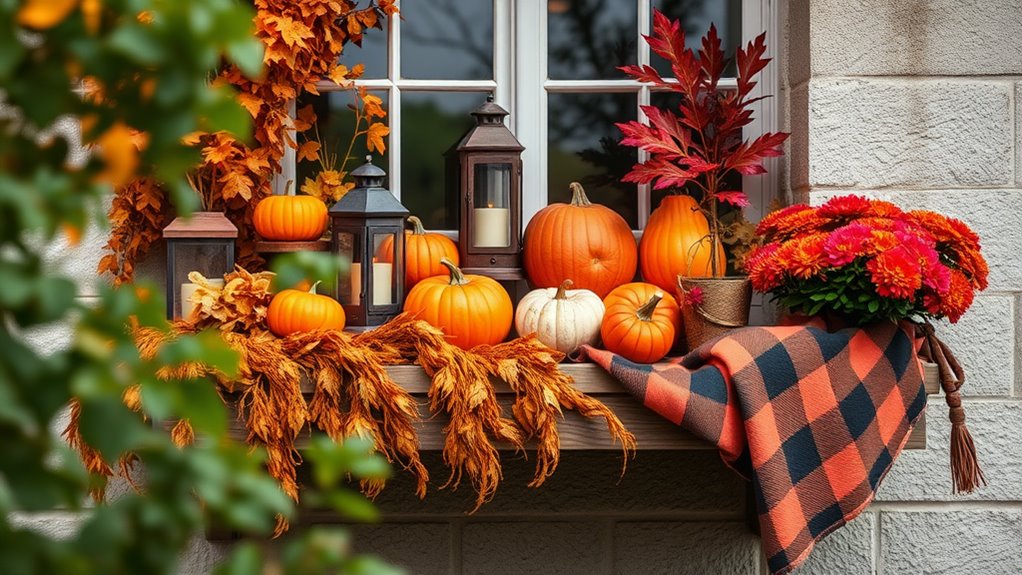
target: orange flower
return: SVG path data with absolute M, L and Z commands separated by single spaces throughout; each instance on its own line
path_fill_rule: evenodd
M 908 250 L 899 246 L 882 252 L 873 259 L 867 262 L 866 267 L 876 288 L 877 294 L 883 297 L 889 297 L 899 299 L 911 299 L 922 286 L 922 277 L 918 258 Z
M 827 238 L 827 234 L 818 233 L 795 240 L 782 247 L 779 257 L 784 257 L 784 267 L 792 276 L 803 279 L 808 279 L 820 273 L 828 264 L 824 251 Z
M 968 278 L 961 272 L 957 270 L 951 270 L 951 285 L 948 293 L 944 297 L 940 298 L 939 307 L 940 312 L 948 318 L 950 322 L 956 323 L 964 313 L 971 305 L 974 298 L 974 293 Z
M 780 286 L 783 280 L 783 271 L 780 267 L 775 256 L 781 245 L 777 243 L 770 243 L 754 250 L 746 260 L 745 269 L 755 290 L 762 292 L 768 292 Z
M 855 195 L 847 195 L 834 197 L 829 200 L 818 209 L 818 213 L 822 218 L 842 220 L 849 219 L 853 219 L 865 216 L 870 205 L 870 200 L 861 196 Z

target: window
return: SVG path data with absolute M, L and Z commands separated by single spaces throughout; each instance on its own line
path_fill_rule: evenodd
M 446 208 L 443 154 L 473 123 L 469 114 L 491 92 L 510 113 L 509 126 L 524 145 L 523 214 L 525 222 L 548 202 L 567 201 L 569 181 L 581 180 L 593 200 L 606 204 L 622 214 L 636 230 L 641 230 L 662 196 L 644 187 L 619 182 L 643 152 L 617 145 L 620 135 L 613 123 L 637 118 L 640 105 L 668 103 L 671 93 L 658 93 L 627 78 L 616 66 L 629 63 L 650 63 L 668 74 L 670 70 L 651 53 L 640 34 L 649 33 L 653 7 L 682 20 L 694 47 L 713 21 L 730 51 L 763 30 L 768 30 L 768 48 L 775 54 L 780 40 L 774 0 L 411 0 L 401 4 L 403 19 L 391 19 L 388 34 L 367 34 L 363 48 L 349 46 L 341 62 L 366 64 L 366 74 L 359 83 L 378 93 L 384 100 L 391 129 L 386 156 L 375 161 L 389 172 L 389 188 L 431 229 L 456 230 L 458 217 Z M 312 103 L 318 112 L 320 135 L 333 153 L 346 142 L 351 130 L 350 95 L 325 82 L 321 96 L 306 96 L 297 106 Z M 747 179 L 743 186 L 754 202 L 749 218 L 757 219 L 777 189 L 776 162 L 768 176 Z M 756 134 L 779 127 L 776 97 L 762 102 L 751 130 Z M 759 87 L 777 96 L 779 72 L 775 63 L 766 69 Z M 303 161 L 293 173 L 300 182 L 319 167 Z M 352 150 L 355 159 L 365 155 L 363 150 Z

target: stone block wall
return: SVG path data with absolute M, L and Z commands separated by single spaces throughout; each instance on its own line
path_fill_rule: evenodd
M 1015 0 L 938 0 L 847 2 L 840 0 L 792 0 L 787 5 L 789 67 L 786 83 L 792 139 L 790 166 L 792 195 L 802 201 L 821 202 L 834 195 L 855 193 L 891 200 L 906 208 L 935 210 L 964 220 L 978 232 L 991 267 L 990 287 L 957 325 L 940 325 L 940 332 L 964 363 L 969 378 L 963 390 L 968 419 L 990 485 L 969 496 L 952 496 L 948 466 L 950 424 L 941 398 L 931 398 L 927 421 L 928 449 L 905 452 L 891 471 L 875 502 L 859 519 L 824 542 L 800 573 L 878 573 L 884 575 L 916 573 L 1012 574 L 1022 572 L 1022 450 L 1022 363 L 1019 352 L 1022 344 L 1022 130 L 1022 4 Z

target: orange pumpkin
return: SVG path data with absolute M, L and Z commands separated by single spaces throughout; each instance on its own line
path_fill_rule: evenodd
M 446 258 L 442 258 L 440 263 L 448 269 L 448 275 L 430 277 L 419 282 L 408 292 L 403 309 L 443 331 L 452 343 L 465 350 L 481 344 L 496 344 L 504 340 L 510 332 L 513 316 L 513 303 L 504 288 L 497 281 L 484 276 L 463 274 L 459 268 Z
M 274 195 L 265 198 L 257 204 L 253 214 L 253 224 L 258 235 L 266 240 L 279 241 L 309 241 L 319 239 L 327 227 L 328 221 L 328 213 L 325 204 L 319 199 L 305 195 Z
M 345 315 L 342 305 L 331 297 L 294 289 L 285 289 L 274 296 L 267 310 L 267 323 L 271 332 L 280 337 L 284 337 L 295 333 L 329 329 L 343 329 L 345 325 Z
M 410 216 L 406 219 L 414 228 L 410 231 L 405 231 L 406 240 L 405 251 L 405 286 L 407 291 L 420 281 L 429 277 L 446 274 L 447 270 L 439 261 L 445 257 L 456 265 L 460 265 L 457 245 L 450 238 L 438 233 L 427 233 L 420 219 L 415 216 Z M 382 241 L 376 253 L 379 262 L 393 263 L 393 238 L 389 236 Z
M 556 203 L 547 206 L 534 215 L 527 227 L 524 236 L 523 262 L 527 275 L 536 288 L 557 287 L 566 279 L 572 278 L 576 289 L 590 289 L 602 298 L 615 287 L 634 278 L 637 264 L 637 250 L 635 240 L 629 225 L 619 214 L 605 206 L 591 203 L 580 184 L 574 182 L 570 185 L 572 192 L 571 204 Z
M 637 363 L 652 363 L 661 359 L 668 353 L 674 344 L 680 321 L 680 310 L 674 298 L 653 285 L 647 283 L 635 282 L 616 287 L 604 300 L 606 310 L 601 327 L 601 335 L 605 348 Z
M 690 277 L 720 276 L 724 274 L 726 262 L 723 246 L 717 241 L 716 274 L 712 273 L 709 233 L 709 223 L 694 199 L 686 195 L 672 195 L 666 197 L 650 217 L 639 244 L 640 266 L 643 280 L 655 285 L 669 293 L 674 293 L 678 275 Z

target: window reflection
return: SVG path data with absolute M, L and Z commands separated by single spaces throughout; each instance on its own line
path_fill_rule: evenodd
M 325 147 L 326 155 L 321 147 L 320 155 L 324 162 L 330 160 L 324 156 L 336 156 L 335 165 L 325 167 L 341 170 L 355 127 L 355 114 L 348 106 L 353 104 L 355 97 L 351 91 L 327 92 L 320 95 L 305 94 L 300 97 L 296 105 L 296 111 L 311 103 L 318 118 L 314 129 L 299 137 L 299 141 L 305 141 L 301 138 L 313 139 L 318 131 L 320 144 Z M 318 160 L 297 161 L 296 172 L 295 190 L 300 190 L 306 179 L 315 179 L 316 175 L 323 167 Z M 365 136 L 360 136 L 352 147 L 344 170 L 349 172 L 363 163 L 368 151 L 365 145 Z M 387 170 L 389 163 L 389 154 L 373 152 L 373 163 Z M 373 92 L 383 100 L 383 108 L 387 112 L 387 91 Z M 389 151 L 389 136 L 384 139 Z M 383 119 L 388 125 L 391 121 L 389 116 Z M 364 122 L 360 129 L 364 130 L 366 126 Z
M 620 181 L 638 160 L 635 148 L 619 146 L 620 133 L 613 123 L 635 120 L 637 102 L 635 93 L 609 94 L 588 93 L 578 94 L 549 94 L 548 203 L 570 201 L 569 183 L 573 181 L 581 181 L 592 201 L 606 205 L 621 214 L 633 228 L 637 228 L 637 186 Z
M 728 56 L 733 55 L 741 39 L 741 0 L 652 0 L 652 7 L 659 10 L 672 20 L 679 19 L 686 34 L 686 46 L 697 51 L 700 47 L 702 38 L 710 28 L 711 23 L 715 24 L 724 49 Z M 674 76 L 667 61 L 650 51 L 650 62 L 660 74 L 666 76 Z M 725 76 L 732 76 L 736 73 L 733 61 L 725 71 Z M 652 23 L 647 33 L 652 33 Z
M 420 218 L 427 229 L 458 229 L 457 214 L 448 208 L 445 183 L 445 154 L 475 123 L 470 113 L 485 101 L 485 93 L 403 92 L 400 125 L 402 141 L 401 168 L 401 201 L 410 212 Z
M 401 3 L 402 20 L 401 25 L 401 76 L 405 78 L 428 79 L 488 80 L 493 78 L 493 9 L 492 0 L 416 0 Z
M 388 77 L 388 65 L 387 61 L 388 51 L 388 45 L 387 38 L 389 33 L 385 24 L 385 30 L 370 29 L 364 34 L 361 47 L 351 43 L 345 46 L 339 62 L 351 68 L 359 63 L 364 65 L 363 79 L 382 79 Z
M 556 79 L 592 79 L 625 77 L 616 66 L 636 63 L 637 45 L 637 3 L 633 1 L 613 0 L 550 0 L 548 7 L 548 68 L 550 77 Z

